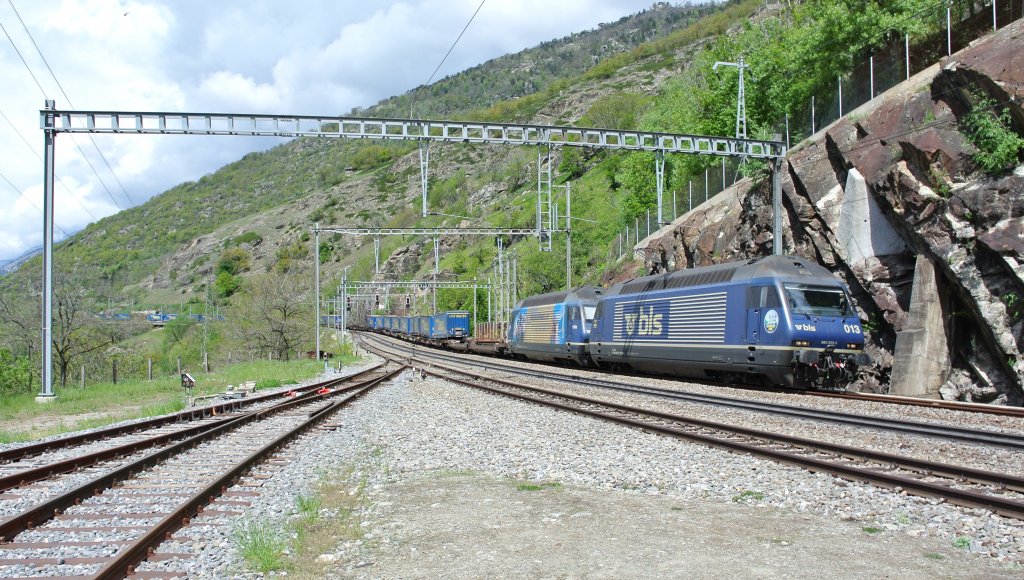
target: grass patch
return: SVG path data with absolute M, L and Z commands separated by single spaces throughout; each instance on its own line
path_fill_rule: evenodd
M 5 426 L 0 431 L 0 442 L 20 442 L 88 428 L 100 427 L 121 421 L 155 416 L 179 411 L 184 408 L 184 392 L 177 377 L 163 376 L 150 381 L 135 379 L 122 381 L 115 385 L 111 383 L 100 383 L 89 385 L 84 388 L 55 386 L 56 400 L 45 405 L 34 402 L 35 393 L 0 396 L 0 422 Z M 236 385 L 251 380 L 281 384 L 297 377 L 312 378 L 322 371 L 322 363 L 305 359 L 288 362 L 274 361 L 247 361 L 224 367 L 209 373 L 193 373 L 198 383 L 192 395 L 205 395 L 223 392 L 228 384 Z
M 283 570 L 286 564 L 284 553 L 287 547 L 287 542 L 281 533 L 281 527 L 267 521 L 245 520 L 233 531 L 233 538 L 239 552 L 248 564 L 261 572 L 265 573 L 275 570 Z
M 306 495 L 300 495 L 296 497 L 296 507 L 303 520 L 308 523 L 313 523 L 318 519 L 320 510 L 323 504 L 323 500 L 319 496 L 315 495 L 308 496 Z
M 746 489 L 732 498 L 733 502 L 739 502 L 749 500 L 759 501 L 764 499 L 765 495 L 763 492 L 747 490 Z
M 971 544 L 971 538 L 967 536 L 957 536 L 952 542 L 952 546 L 959 549 L 968 550 Z
M 866 533 L 872 535 L 880 533 L 885 530 L 882 528 L 874 527 L 870 526 L 866 526 L 861 529 Z
M 331 553 L 343 542 L 363 539 L 363 532 L 356 511 L 365 501 L 365 481 L 352 482 L 353 468 L 346 473 L 332 475 L 324 475 L 313 494 L 295 498 L 299 516 L 290 526 L 294 531 L 292 555 L 288 560 L 289 575 L 301 578 L 322 578 L 337 563 L 318 561 L 318 556 Z
M 946 557 L 941 554 L 940 554 L 932 552 L 924 553 L 924 557 L 929 559 L 938 560 L 944 560 L 945 558 Z
M 365 480 L 353 481 L 354 466 L 337 475 L 321 471 L 319 482 L 311 494 L 298 494 L 295 499 L 296 516 L 284 525 L 272 525 L 266 522 L 244 522 L 234 532 L 235 543 L 247 563 L 252 569 L 266 574 L 271 571 L 286 571 L 289 577 L 306 578 L 323 578 L 337 564 L 330 559 L 317 559 L 323 555 L 333 553 L 339 544 L 362 539 L 364 535 L 356 511 L 365 501 Z
M 674 506 L 673 506 L 669 509 L 672 511 L 682 511 L 683 509 L 682 507 Z
M 520 491 L 540 491 L 546 489 L 560 489 L 563 487 L 561 483 L 555 482 L 548 482 L 546 483 L 537 484 L 527 483 L 520 483 L 516 485 L 516 489 Z

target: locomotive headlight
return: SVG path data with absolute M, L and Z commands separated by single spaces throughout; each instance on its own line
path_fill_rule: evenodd
M 806 347 L 810 346 L 810 341 L 806 340 L 794 340 L 792 344 L 794 346 L 802 347 Z
M 847 343 L 847 348 L 853 350 L 861 349 L 862 345 L 855 343 Z

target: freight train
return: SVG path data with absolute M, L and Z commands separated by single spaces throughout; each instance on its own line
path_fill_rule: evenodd
M 771 256 L 747 261 L 729 263 L 637 278 L 605 289 L 589 287 L 528 297 L 519 302 L 512 312 L 504 343 L 496 345 L 488 340 L 481 350 L 529 360 L 572 363 L 583 366 L 730 382 L 809 388 L 843 388 L 855 379 L 858 369 L 871 362 L 864 350 L 863 330 L 846 286 L 823 267 L 799 256 Z M 425 327 L 412 320 L 438 317 L 447 322 L 454 313 L 441 313 L 433 317 L 369 316 L 364 329 L 455 348 L 475 350 L 467 320 L 453 335 L 451 324 Z

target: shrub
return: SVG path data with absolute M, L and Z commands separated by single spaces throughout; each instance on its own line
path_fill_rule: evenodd
M 32 370 L 33 366 L 28 358 L 15 356 L 10 350 L 0 349 L 0 394 L 12 394 L 28 392 L 32 390 Z
M 249 269 L 251 265 L 251 255 L 245 250 L 239 247 L 233 247 L 224 251 L 217 263 L 216 272 L 232 275 L 238 274 Z
M 1007 108 L 1003 107 L 1001 111 L 997 111 L 995 102 L 990 99 L 980 99 L 964 120 L 965 136 L 979 150 L 972 158 L 981 169 L 991 175 L 997 175 L 1011 168 L 1017 163 L 1020 153 L 1024 148 L 1024 139 L 1011 130 L 1012 122 Z
M 217 275 L 214 286 L 218 296 L 225 298 L 232 296 L 241 287 L 241 278 L 225 271 Z

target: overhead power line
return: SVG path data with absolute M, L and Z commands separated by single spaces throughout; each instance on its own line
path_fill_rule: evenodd
M 31 145 L 25 137 L 17 128 L 7 115 L 0 109 L 0 114 L 7 122 L 25 145 L 39 161 L 43 161 L 37 150 L 33 147 Z M 59 182 L 60 184 L 76 203 L 95 221 L 99 219 L 79 200 L 63 182 Z
M 43 214 L 43 210 L 36 205 L 33 201 L 1 172 L 0 173 L 0 178 L 4 181 L 15 191 L 31 205 L 41 213 L 39 214 Z M 58 225 L 54 224 L 66 237 L 70 237 L 70 235 Z
M 441 60 L 428 79 L 424 86 L 429 86 L 438 72 L 441 68 L 446 60 L 460 40 L 479 12 L 486 0 L 481 0 L 481 1 L 476 10 L 466 24 L 445 55 Z M 411 103 L 410 108 L 410 118 L 413 118 L 412 109 L 413 105 Z
M 0 26 L 10 43 L 21 60 L 23 64 L 42 94 L 46 95 L 46 91 L 43 88 L 24 57 L 21 52 L 4 26 L 2 22 L 0 22 Z
M 12 0 L 7 0 L 25 32 L 71 109 L 75 108 L 71 100 L 58 79 L 21 16 Z M 134 203 L 92 135 L 87 136 L 119 187 L 124 198 L 128 201 L 129 207 L 134 207 Z M 119 210 L 123 209 L 114 197 L 111 191 L 78 143 L 73 139 L 77 148 L 111 199 Z M 27 62 L 22 57 L 22 61 L 32 74 Z M 39 86 L 44 98 L 48 98 L 45 91 Z M 8 38 L 14 46 L 13 40 L 8 34 Z M 40 86 L 37 79 L 36 84 Z

